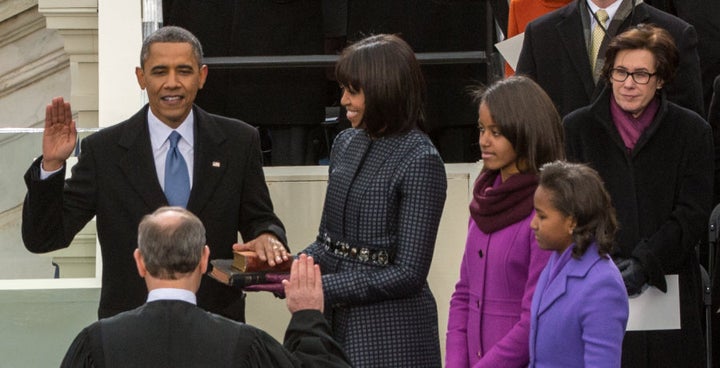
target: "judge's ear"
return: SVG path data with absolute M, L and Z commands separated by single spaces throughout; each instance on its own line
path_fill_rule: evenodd
M 203 248 L 203 249 L 199 266 L 200 266 L 200 270 L 202 274 L 206 273 L 207 272 L 210 253 L 210 249 L 206 244 Z
M 134 251 L 133 256 L 134 257 L 138 273 L 143 279 L 147 273 L 142 256 L 140 250 L 136 248 Z

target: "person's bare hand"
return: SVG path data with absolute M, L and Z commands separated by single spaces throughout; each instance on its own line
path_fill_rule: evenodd
M 248 250 L 256 252 L 260 260 L 267 262 L 270 266 L 274 266 L 290 259 L 288 252 L 284 245 L 272 234 L 268 233 L 264 233 L 256 238 L 244 244 L 233 244 L 233 250 L 240 251 L 244 251 Z
M 76 123 L 72 118 L 71 108 L 70 103 L 64 101 L 63 97 L 56 97 L 46 107 L 46 112 L 42 146 L 43 152 L 43 169 L 47 171 L 54 171 L 62 167 L 65 161 L 72 153 L 76 145 L 77 137 Z
M 292 264 L 290 276 L 289 280 L 283 280 L 283 282 L 288 310 L 292 313 L 302 310 L 312 309 L 323 312 L 324 306 L 324 296 L 322 286 L 322 279 L 319 265 L 314 264 L 313 258 L 309 257 L 305 254 L 301 254 Z

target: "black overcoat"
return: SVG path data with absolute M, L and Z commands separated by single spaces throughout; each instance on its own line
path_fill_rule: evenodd
M 594 104 L 571 113 L 564 120 L 567 156 L 569 160 L 587 163 L 599 172 L 612 198 L 620 228 L 616 237 L 617 245 L 612 257 L 637 258 L 648 272 L 650 285 L 662 287 L 665 283 L 663 275 L 679 274 L 681 307 L 681 330 L 626 333 L 623 345 L 623 367 L 641 368 L 648 367 L 702 367 L 704 360 L 704 342 L 701 327 L 701 283 L 699 277 L 699 265 L 695 250 L 699 240 L 704 237 L 712 199 L 713 177 L 713 154 L 712 133 L 708 124 L 696 113 L 669 102 L 663 95 L 658 113 L 652 123 L 641 136 L 632 152 L 628 152 L 611 118 L 610 109 L 611 89 L 607 88 Z

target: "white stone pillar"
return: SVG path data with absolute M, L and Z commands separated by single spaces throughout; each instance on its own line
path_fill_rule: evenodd
M 56 29 L 64 40 L 64 48 L 70 58 L 71 84 L 71 101 L 74 112 L 77 113 L 77 126 L 84 128 L 98 127 L 98 0 L 38 0 L 39 12 L 45 16 L 48 29 Z

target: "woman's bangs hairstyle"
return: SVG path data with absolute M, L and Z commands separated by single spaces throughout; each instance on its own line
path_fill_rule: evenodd
M 679 65 L 679 53 L 671 35 L 664 29 L 651 24 L 640 24 L 622 33 L 611 40 L 606 51 L 605 60 L 605 64 L 603 67 L 603 74 L 611 83 L 610 76 L 610 72 L 615 66 L 615 58 L 620 51 L 629 50 L 647 50 L 654 55 L 655 61 L 655 68 L 656 78 L 666 83 L 670 82 L 673 78 Z
M 537 173 L 543 164 L 564 158 L 563 130 L 560 117 L 552 101 L 542 88 L 530 78 L 523 76 L 514 76 L 495 82 L 485 90 L 477 89 L 472 92 L 477 104 L 485 103 L 496 125 L 498 125 L 502 134 L 511 144 L 517 155 L 518 167 L 522 172 Z
M 611 252 L 614 242 L 614 238 L 618 225 L 610 196 L 604 187 L 603 181 L 595 170 L 585 165 L 560 161 L 556 161 L 542 166 L 538 184 L 551 193 L 551 201 L 554 207 L 566 216 L 572 216 L 577 223 L 572 235 L 576 246 L 573 250 L 573 257 L 578 258 L 584 254 L 588 247 L 593 241 L 597 242 L 600 256 L 604 256 Z
M 363 122 L 368 133 L 375 137 L 386 136 L 405 132 L 415 128 L 424 128 L 424 105 L 426 97 L 425 84 L 421 69 L 413 51 L 408 44 L 397 36 L 382 34 L 368 37 L 346 48 L 340 56 L 335 69 L 336 78 L 341 86 L 352 92 L 363 92 L 365 97 L 365 110 L 363 116 Z

